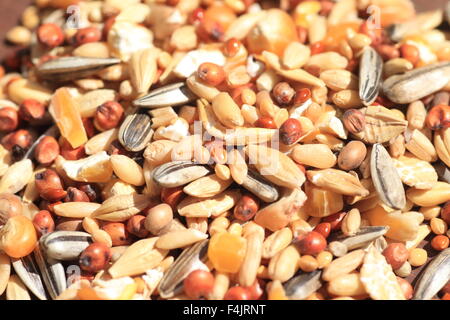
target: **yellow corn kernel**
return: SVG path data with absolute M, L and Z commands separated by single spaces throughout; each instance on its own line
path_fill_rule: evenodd
M 304 1 L 299 4 L 295 9 L 294 14 L 294 20 L 296 24 L 297 25 L 306 28 L 308 28 L 310 24 L 316 15 L 320 12 L 321 8 L 321 5 L 319 1 Z

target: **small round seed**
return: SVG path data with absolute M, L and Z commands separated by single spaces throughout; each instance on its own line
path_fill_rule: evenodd
M 449 247 L 450 239 L 445 235 L 438 235 L 434 237 L 431 242 L 431 246 L 434 247 L 432 248 L 438 251 L 441 251 Z
M 410 251 L 410 255 L 408 261 L 413 267 L 417 267 L 421 266 L 426 263 L 428 256 L 426 250 L 425 250 L 421 248 L 415 248 Z

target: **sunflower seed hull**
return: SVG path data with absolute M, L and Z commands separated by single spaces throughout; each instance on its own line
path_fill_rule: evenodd
M 162 165 L 156 168 L 153 174 L 153 178 L 157 183 L 163 187 L 175 187 L 183 185 L 193 181 L 206 175 L 212 172 L 207 167 L 190 161 L 174 161 Z
M 120 63 L 120 59 L 110 58 L 105 59 L 101 58 L 75 57 L 61 57 L 63 58 L 53 59 L 44 63 L 37 69 L 39 77 L 45 80 L 58 81 L 67 81 L 86 77 L 93 74 L 102 69 L 116 64 Z
M 416 285 L 414 289 L 414 293 L 413 300 L 429 300 L 433 298 L 446 284 L 450 279 L 450 248 L 443 251 L 431 261 L 427 267 L 422 272 Z
M 379 195 L 381 200 L 387 205 L 395 209 L 401 209 L 405 207 L 406 203 L 406 198 L 405 193 L 401 179 L 386 149 L 380 144 L 375 144 L 372 149 L 370 166 L 371 170 L 372 181 L 373 181 L 375 188 Z
M 438 175 L 439 179 L 448 183 L 450 183 L 450 170 L 446 165 L 441 162 L 438 162 L 433 165 Z
M 367 106 L 371 105 L 375 100 L 378 94 L 380 88 L 381 78 L 383 68 L 383 61 L 377 52 L 370 46 L 365 48 L 362 56 L 360 61 L 359 82 L 359 96 L 363 103 Z
M 368 244 L 375 240 L 379 237 L 383 235 L 387 232 L 389 228 L 385 226 L 371 226 L 369 227 L 364 227 L 360 228 L 358 232 L 354 235 L 350 236 L 345 235 L 340 231 L 331 235 L 328 240 L 329 242 L 338 241 L 346 245 L 348 250 L 348 251 L 365 247 Z
M 177 294 L 181 289 L 180 285 L 184 279 L 190 272 L 199 266 L 202 260 L 206 258 L 209 240 L 203 240 L 184 250 L 167 271 L 161 281 L 158 288 L 159 293 L 162 298 L 170 298 Z
M 242 184 L 243 187 L 255 195 L 263 201 L 269 203 L 277 201 L 279 197 L 279 192 L 275 185 L 265 179 L 258 173 L 254 171 L 248 171 L 248 175 L 245 178 Z
M 119 130 L 118 138 L 121 144 L 129 151 L 135 152 L 143 150 L 147 145 L 150 141 L 153 135 L 153 131 L 151 127 L 151 120 L 149 116 L 145 114 L 133 114 L 127 116 L 121 126 Z
M 52 259 L 48 259 L 42 251 L 38 245 L 34 251 L 34 255 L 39 268 L 47 290 L 49 293 L 52 299 L 54 299 L 58 296 L 65 290 L 67 286 L 64 267 L 63 268 L 62 264 Z
M 450 62 L 443 62 L 410 71 L 400 75 L 394 75 L 385 80 L 382 87 L 383 93 L 392 101 L 396 103 L 405 104 L 418 100 L 443 88 L 450 80 Z
M 47 300 L 43 282 L 37 266 L 32 257 L 32 255 L 29 255 L 20 259 L 12 259 L 12 265 L 16 273 L 27 287 L 38 299 L 43 300 Z
M 91 235 L 87 233 L 83 232 L 71 231 L 58 231 L 56 232 L 48 233 L 40 239 L 40 244 L 43 249 L 48 257 L 58 260 L 68 261 L 72 260 L 76 260 L 82 252 L 91 242 Z
M 195 99 L 196 99 L 196 95 L 192 93 L 184 82 L 181 82 L 169 85 L 153 90 L 146 95 L 132 102 L 136 106 L 148 108 L 157 108 L 171 106 L 176 106 L 185 104 Z
M 317 270 L 309 273 L 304 273 L 289 280 L 284 286 L 285 291 L 287 296 L 293 300 L 302 300 L 306 298 L 317 290 L 322 286 L 320 279 L 322 272 L 321 270 Z

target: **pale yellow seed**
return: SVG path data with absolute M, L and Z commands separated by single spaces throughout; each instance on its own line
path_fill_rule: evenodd
M 104 230 L 98 229 L 99 230 L 95 230 L 92 234 L 92 238 L 94 242 L 102 243 L 109 247 L 112 247 L 112 239 L 110 235 Z
M 134 160 L 126 156 L 122 155 L 112 155 L 110 158 L 114 173 L 122 180 L 127 183 L 137 186 L 141 186 L 145 184 L 145 181 L 142 167 L 137 164 Z
M 253 106 L 256 102 L 256 94 L 252 89 L 246 88 L 242 90 L 241 95 L 241 99 L 243 103 L 249 105 Z
M 298 261 L 298 265 L 301 270 L 305 272 L 311 272 L 315 270 L 319 267 L 319 263 L 318 263 L 317 259 L 310 255 L 304 255 L 303 257 L 302 255 Z
M 439 217 L 441 211 L 441 207 L 439 206 L 431 206 L 429 207 L 421 207 L 419 210 L 419 212 L 423 214 L 425 220 L 432 220 L 430 219 L 435 218 Z
M 413 267 L 418 267 L 423 265 L 426 263 L 428 256 L 426 250 L 425 250 L 421 248 L 415 248 L 411 250 L 410 253 L 408 261 Z

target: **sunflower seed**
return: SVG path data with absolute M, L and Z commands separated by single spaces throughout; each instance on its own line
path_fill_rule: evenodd
M 363 103 L 367 106 L 371 105 L 375 100 L 378 94 L 380 87 L 383 65 L 383 61 L 380 56 L 372 47 L 369 46 L 365 48 L 360 60 L 359 79 L 360 79 L 359 86 L 359 96 Z
M 272 183 L 267 180 L 261 175 L 257 171 L 249 170 L 247 175 L 241 185 L 246 189 L 255 195 L 263 201 L 269 203 L 277 201 L 279 197 L 279 192 L 276 186 Z
M 295 300 L 303 300 L 316 291 L 322 286 L 320 279 L 323 270 L 316 270 L 309 273 L 303 273 L 293 278 L 286 283 L 284 287 L 286 294 L 290 299 Z
M 371 171 L 371 175 L 374 186 L 379 195 L 380 199 L 387 205 L 395 209 L 401 209 L 405 207 L 406 203 L 405 190 L 404 192 L 403 184 L 399 175 L 388 152 L 382 145 L 377 143 L 373 146 L 371 154 L 371 161 L 370 165 Z
M 16 273 L 27 287 L 38 299 L 43 300 L 47 300 L 43 282 L 37 266 L 31 254 L 22 258 L 12 260 L 12 265 Z
M 178 83 L 167 85 L 163 87 L 153 90 L 146 95 L 132 102 L 136 106 L 148 108 L 157 108 L 170 106 L 174 106 L 186 104 L 192 100 L 196 99 L 196 95 L 193 93 L 191 91 L 184 82 L 178 82 Z
M 338 241 L 346 245 L 348 250 L 348 251 L 365 247 L 365 246 L 384 234 L 388 231 L 389 227 L 385 226 L 371 226 L 367 227 L 361 227 L 355 235 L 351 236 L 346 236 L 340 231 L 335 233 L 329 236 L 328 242 Z
M 39 77 L 46 80 L 55 81 L 67 81 L 86 77 L 104 68 L 120 63 L 120 59 L 112 58 L 99 58 L 77 57 L 60 57 L 62 58 L 53 59 L 46 62 L 39 66 L 37 70 Z
M 433 165 L 438 175 L 439 179 L 448 183 L 450 183 L 450 170 L 446 165 L 441 162 L 438 162 L 434 164 Z
M 182 291 L 182 283 L 185 277 L 193 270 L 201 268 L 206 268 L 202 263 L 206 258 L 209 240 L 205 239 L 184 250 L 167 271 L 161 281 L 158 288 L 159 293 L 162 298 L 170 298 Z
M 450 248 L 443 251 L 430 262 L 426 268 L 419 277 L 419 279 L 414 289 L 414 293 L 413 300 L 429 300 L 433 298 L 445 285 L 450 279 Z
M 50 258 L 49 260 L 38 244 L 34 251 L 34 255 L 39 268 L 47 290 L 49 293 L 52 299 L 54 299 L 66 289 L 67 285 L 64 268 L 62 264 Z
M 387 98 L 396 103 L 406 104 L 418 100 L 443 88 L 450 81 L 450 62 L 441 62 L 407 72 L 401 75 L 394 75 L 385 80 L 382 87 L 383 92 Z
M 150 141 L 153 135 L 153 131 L 151 127 L 151 120 L 149 116 L 145 114 L 138 113 L 136 114 L 132 114 L 127 116 L 121 126 L 119 130 L 118 138 L 121 144 L 129 151 L 135 152 L 143 150 L 147 145 Z
M 188 161 L 173 161 L 159 166 L 154 170 L 153 174 L 153 178 L 157 183 L 163 187 L 168 187 L 168 188 L 180 186 L 186 184 L 204 176 L 210 173 L 211 171 L 208 167 L 194 162 Z
M 42 248 L 45 252 L 48 257 L 58 260 L 65 260 L 63 261 L 72 260 L 76 260 L 84 249 L 92 242 L 90 234 L 84 232 L 72 231 L 58 231 L 49 233 L 44 236 L 40 238 L 40 244 Z

